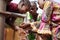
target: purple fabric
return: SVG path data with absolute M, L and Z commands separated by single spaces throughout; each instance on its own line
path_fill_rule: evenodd
M 46 15 L 43 10 L 42 17 L 42 18 L 39 29 L 42 30 L 44 29 L 46 22 L 45 24 L 46 19 Z
M 44 29 L 47 21 L 47 18 L 45 12 L 43 10 L 42 17 L 39 29 L 42 30 Z M 54 12 L 53 11 L 52 17 L 52 21 L 55 21 L 60 20 L 60 17 L 58 17 L 58 19 L 56 14 L 58 13 Z M 55 31 L 55 34 L 57 34 L 58 30 L 60 27 L 60 25 L 57 25 L 57 27 Z M 57 40 L 56 36 L 52 39 Z M 52 7 L 53 9 L 53 4 Z M 59 5 L 60 5 L 60 4 L 59 3 Z
M 58 25 L 55 31 L 56 35 L 58 32 L 59 27 L 60 29 L 60 25 Z
M 56 17 L 59 15 L 55 15 L 58 13 L 54 12 L 53 11 L 52 17 L 52 21 L 56 21 L 60 20 L 60 17 Z
M 58 11 L 57 12 L 56 11 L 53 12 L 53 14 L 52 14 L 52 21 L 59 21 L 60 20 L 60 17 L 57 17 L 58 15 L 57 14 Z M 57 5 L 60 6 L 59 2 Z M 60 16 L 60 15 L 59 16 Z
M 41 22 L 39 29 L 42 30 L 44 29 L 46 23 L 42 21 Z
M 60 27 L 60 26 L 59 24 L 55 30 L 55 37 L 54 35 L 53 40 L 59 40 L 57 38 L 57 34 L 59 30 L 58 30 Z
M 48 9 L 46 9 L 47 11 L 43 10 L 43 13 L 42 13 L 42 19 L 41 19 L 40 27 L 39 28 L 40 30 L 43 30 L 45 27 L 46 26 L 46 23 L 48 18 L 47 16 L 46 13 L 48 10 L 51 10 L 53 8 L 53 3 L 50 4 L 50 7 Z M 50 8 L 50 9 L 49 9 Z

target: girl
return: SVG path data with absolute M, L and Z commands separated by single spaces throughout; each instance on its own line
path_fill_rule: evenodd
M 7 5 L 7 11 L 14 12 L 22 13 L 22 14 L 27 12 L 28 11 L 30 7 L 30 3 L 29 0 L 21 0 L 19 4 L 9 2 Z M 9 25 L 14 29 L 15 29 L 15 27 L 14 23 L 17 17 L 12 16 L 8 16 L 8 18 L 7 16 L 5 22 Z
M 39 30 L 42 30 L 47 27 L 45 26 L 48 24 L 50 27 L 52 32 L 54 27 L 56 28 L 54 35 L 55 34 L 54 38 L 53 36 L 53 40 L 58 40 L 56 36 L 56 32 L 60 27 L 60 20 L 59 22 L 60 18 L 59 16 L 60 16 L 59 14 L 60 4 L 51 0 L 47 1 L 44 0 L 40 1 L 42 0 L 38 0 L 39 3 L 39 7 L 43 9 L 44 11 L 43 10 L 43 15 L 41 21 L 42 21 L 40 26 Z M 47 14 L 48 14 L 48 15 L 47 16 Z M 47 22 L 48 22 L 49 23 L 47 23 Z

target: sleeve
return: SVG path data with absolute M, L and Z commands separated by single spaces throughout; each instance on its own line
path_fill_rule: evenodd
M 26 16 L 24 20 L 25 23 L 35 22 L 34 21 L 32 18 L 33 18 L 31 14 L 28 12 L 27 11 Z
M 30 22 L 29 19 L 30 19 L 29 12 L 26 12 L 25 16 L 26 14 L 26 17 L 24 19 L 24 23 L 29 23 Z

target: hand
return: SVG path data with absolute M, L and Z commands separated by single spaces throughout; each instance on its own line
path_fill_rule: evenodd
M 21 26 L 19 27 L 23 28 L 30 27 L 30 24 L 24 23 L 23 23 L 19 25 Z

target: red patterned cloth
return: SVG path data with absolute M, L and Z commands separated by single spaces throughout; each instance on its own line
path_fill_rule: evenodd
M 12 3 L 10 2 L 7 6 L 7 11 L 14 12 L 19 12 L 16 10 L 18 10 L 17 6 L 18 8 L 18 4 L 14 3 Z

